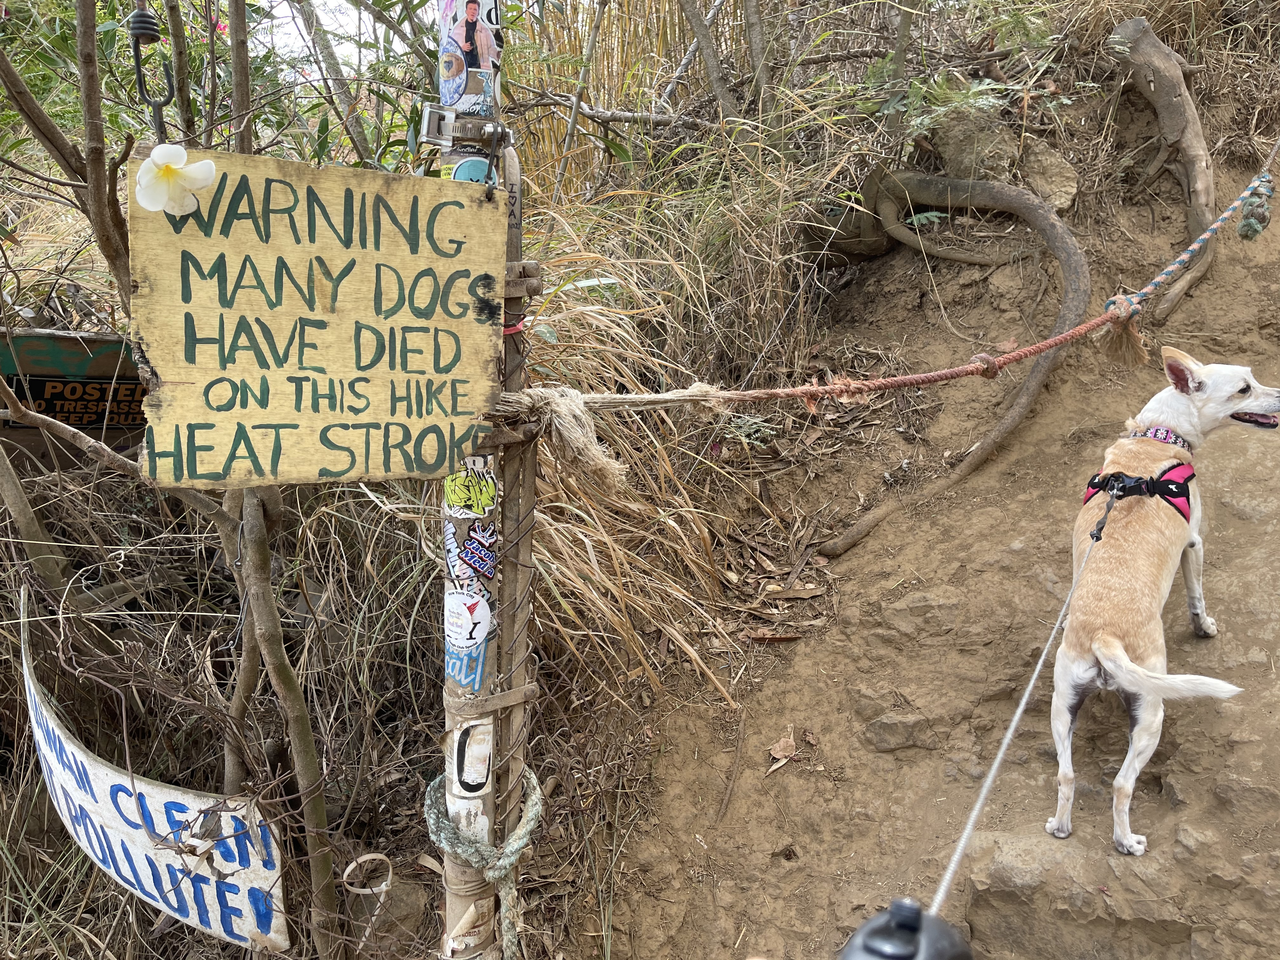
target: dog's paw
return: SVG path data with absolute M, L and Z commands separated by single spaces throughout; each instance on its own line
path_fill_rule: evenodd
M 1206 614 L 1202 614 L 1192 618 L 1192 623 L 1193 629 L 1197 636 L 1205 638 L 1215 637 L 1218 633 L 1217 625 L 1215 620 Z
M 1147 847 L 1147 839 L 1144 835 L 1131 834 L 1126 837 L 1114 837 L 1116 849 L 1123 854 L 1138 856 L 1145 854 Z
M 1058 819 L 1055 817 L 1049 819 L 1045 825 L 1046 832 L 1060 839 L 1065 839 L 1069 837 L 1072 831 L 1069 823 L 1063 824 L 1059 823 Z

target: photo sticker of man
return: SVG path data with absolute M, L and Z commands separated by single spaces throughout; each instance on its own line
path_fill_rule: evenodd
M 463 53 L 466 66 L 471 69 L 488 71 L 494 69 L 494 63 L 499 57 L 497 44 L 494 36 L 489 27 L 480 20 L 480 0 L 466 0 L 464 16 L 453 28 L 450 35 L 457 43 Z

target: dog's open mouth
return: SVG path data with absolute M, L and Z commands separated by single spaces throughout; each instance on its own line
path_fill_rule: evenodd
M 1280 426 L 1280 418 L 1274 415 L 1262 414 L 1246 412 L 1239 412 L 1231 415 L 1232 419 L 1245 423 L 1268 429 L 1274 429 Z

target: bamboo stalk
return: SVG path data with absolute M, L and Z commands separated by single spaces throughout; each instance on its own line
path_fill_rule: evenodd
M 557 170 L 553 193 L 553 204 L 560 201 L 562 183 L 567 169 L 573 142 L 576 136 L 579 113 L 601 25 L 610 0 L 598 0 L 595 15 L 585 51 L 576 91 L 574 96 L 561 158 Z

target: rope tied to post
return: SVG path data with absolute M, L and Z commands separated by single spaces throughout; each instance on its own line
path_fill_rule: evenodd
M 518 929 L 521 913 L 516 882 L 516 864 L 529 845 L 534 831 L 540 822 L 543 808 L 543 795 L 536 776 L 527 766 L 524 770 L 525 806 L 520 822 L 503 844 L 495 846 L 463 835 L 450 819 L 445 801 L 445 775 L 438 777 L 427 787 L 424 799 L 424 814 L 432 841 L 444 852 L 483 872 L 486 881 L 496 885 L 500 906 L 502 960 L 519 960 L 520 952 Z

